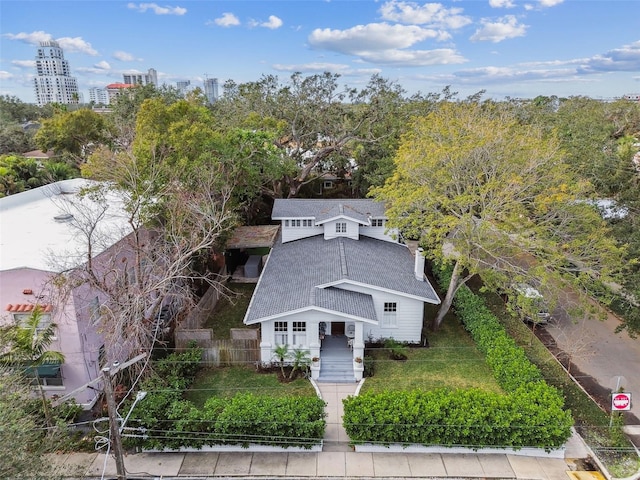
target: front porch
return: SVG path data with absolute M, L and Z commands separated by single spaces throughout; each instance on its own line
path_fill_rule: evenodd
M 357 381 L 362 378 L 363 364 L 354 361 L 354 353 L 349 343 L 350 339 L 345 335 L 326 335 L 322 341 L 321 339 L 319 368 L 312 365 L 312 373 L 316 381 L 324 383 L 352 383 Z M 313 372 L 314 368 L 317 372 Z

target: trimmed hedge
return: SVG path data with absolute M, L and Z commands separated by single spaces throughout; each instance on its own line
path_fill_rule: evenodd
M 193 381 L 195 375 L 200 367 L 201 349 L 193 348 L 186 352 L 172 355 L 154 365 L 154 375 L 142 382 L 140 389 L 149 392 L 146 398 L 133 411 L 124 434 L 127 447 L 162 450 L 186 447 L 199 449 L 208 445 L 240 445 L 246 448 L 250 443 L 285 447 L 295 447 L 310 448 L 321 443 L 326 425 L 324 408 L 326 404 L 318 397 L 272 397 L 264 395 L 239 394 L 231 399 L 209 398 L 201 410 L 189 401 L 182 399 L 182 393 Z
M 454 302 L 456 312 L 484 355 L 498 382 L 506 393 L 502 395 L 475 389 L 465 390 L 439 389 L 430 391 L 390 392 L 350 397 L 344 401 L 344 423 L 346 431 L 353 443 L 408 444 L 484 447 L 540 447 L 548 450 L 562 446 L 570 436 L 573 420 L 569 411 L 563 409 L 564 402 L 560 392 L 544 382 L 538 368 L 529 362 L 521 348 L 517 346 L 481 299 L 472 293 L 465 285 L 458 290 Z M 441 285 L 447 285 L 450 278 L 450 271 L 436 270 Z

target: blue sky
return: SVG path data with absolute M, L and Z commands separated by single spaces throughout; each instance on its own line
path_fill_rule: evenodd
M 221 86 L 227 78 L 239 83 L 258 80 L 262 75 L 274 74 L 284 81 L 296 70 L 306 75 L 328 71 L 341 74 L 343 83 L 361 88 L 374 72 L 399 83 L 409 93 L 439 92 L 447 85 L 464 96 L 483 90 L 491 98 L 586 95 L 597 98 L 618 98 L 625 94 L 640 92 L 640 0 L 487 0 L 431 2 L 347 0 L 229 1 L 200 0 L 196 1 L 172 0 L 168 2 L 1 0 L 0 5 L 0 94 L 17 95 L 22 101 L 33 102 L 34 59 L 39 41 L 54 39 L 60 43 L 84 97 L 88 100 L 88 89 L 122 81 L 122 73 L 157 69 L 160 82 L 175 85 L 175 81 L 190 80 L 192 85 L 201 86 L 205 77 L 218 77 Z

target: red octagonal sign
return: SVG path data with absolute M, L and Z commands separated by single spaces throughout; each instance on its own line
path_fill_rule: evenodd
M 612 400 L 612 411 L 623 411 L 630 410 L 631 400 L 631 393 L 619 393 L 613 395 Z

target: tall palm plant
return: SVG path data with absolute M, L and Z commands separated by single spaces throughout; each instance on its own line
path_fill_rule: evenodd
M 55 323 L 50 323 L 44 328 L 40 328 L 44 313 L 40 307 L 36 307 L 23 324 L 13 325 L 2 331 L 8 347 L 0 356 L 0 362 L 25 370 L 29 369 L 34 372 L 35 378 L 43 404 L 44 411 L 48 426 L 52 426 L 51 417 L 37 367 L 47 364 L 59 364 L 64 362 L 65 356 L 60 352 L 47 349 L 54 339 L 57 326 Z

